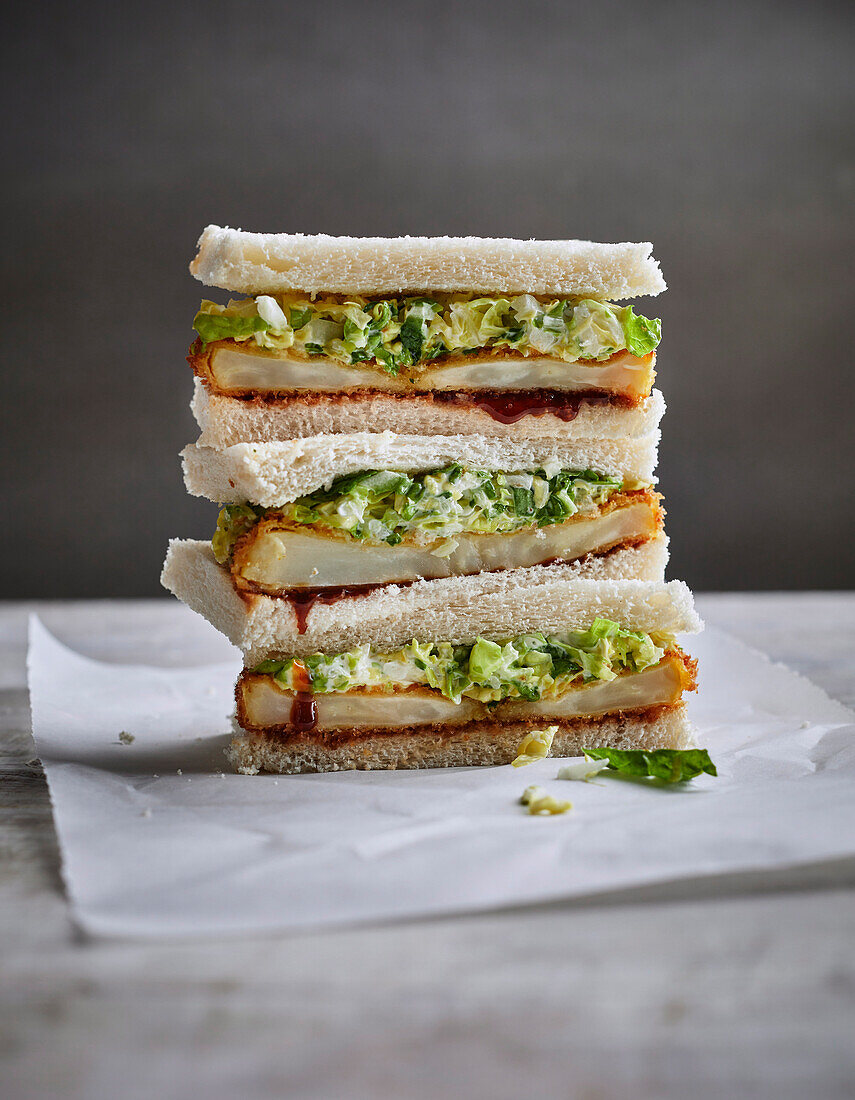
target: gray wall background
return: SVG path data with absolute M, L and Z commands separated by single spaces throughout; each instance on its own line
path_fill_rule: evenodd
M 463 234 L 653 240 L 671 289 L 645 305 L 664 320 L 659 380 L 669 402 L 660 461 L 672 542 L 672 572 L 701 589 L 850 587 L 853 583 L 853 288 L 855 161 L 852 61 L 855 5 L 839 3 L 373 3 L 149 3 L 29 5 L 4 25 L 2 80 L 5 86 L 3 302 L 4 596 L 152 596 L 169 536 L 209 536 L 217 508 L 184 494 L 176 452 L 194 436 L 185 352 L 201 288 L 186 272 L 199 230 L 210 221 L 256 229 L 361 234 Z

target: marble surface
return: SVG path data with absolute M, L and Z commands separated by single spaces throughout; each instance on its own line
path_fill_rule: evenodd
M 38 609 L 49 629 L 76 649 L 107 660 L 198 664 L 222 656 L 225 644 L 198 619 L 167 601 L 95 601 L 83 603 L 8 604 L 0 609 L 0 1032 L 4 1098 L 246 1097 L 337 1098 L 554 1095 L 586 1098 L 845 1097 L 855 1088 L 855 958 L 855 859 L 791 871 L 684 882 L 547 906 L 365 929 L 182 945 L 84 942 L 68 920 L 46 785 L 31 742 L 24 670 L 26 613 Z M 855 593 L 710 595 L 697 601 L 705 618 L 803 673 L 840 701 L 855 707 Z

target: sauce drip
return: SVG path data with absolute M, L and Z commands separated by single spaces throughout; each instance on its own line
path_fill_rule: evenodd
M 316 728 L 318 719 L 317 704 L 313 695 L 308 692 L 299 692 L 295 694 L 291 707 L 289 719 L 291 725 L 296 732 L 305 733 Z
M 291 590 L 285 597 L 293 608 L 297 622 L 298 634 L 306 633 L 308 616 L 314 606 L 318 603 L 330 605 L 349 597 L 365 594 L 381 586 L 372 584 L 365 584 L 311 589 Z
M 293 665 L 292 676 L 295 692 L 291 707 L 289 719 L 290 724 L 296 732 L 304 733 L 313 730 L 317 725 L 317 705 L 311 690 L 311 678 L 305 665 L 298 661 L 294 661 Z

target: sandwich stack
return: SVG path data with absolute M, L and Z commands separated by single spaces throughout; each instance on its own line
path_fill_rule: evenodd
M 243 773 L 508 763 L 531 730 L 555 725 L 554 755 L 578 755 L 585 748 L 682 748 L 692 743 L 682 695 L 695 687 L 694 663 L 678 645 L 677 635 L 701 629 L 688 588 L 680 581 L 663 581 L 668 549 L 655 473 L 663 399 L 653 385 L 660 325 L 622 302 L 666 288 L 650 245 L 439 238 L 358 238 L 250 233 L 210 226 L 203 233 L 190 271 L 205 284 L 242 296 L 222 304 L 203 300 L 189 359 L 196 376 L 192 407 L 202 433 L 183 453 L 186 488 L 221 505 L 212 542 L 172 541 L 161 578 L 165 586 L 220 629 L 243 652 L 230 760 Z

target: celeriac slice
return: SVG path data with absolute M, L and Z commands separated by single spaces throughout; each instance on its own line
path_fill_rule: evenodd
M 655 374 L 655 353 L 639 358 L 622 351 L 605 362 L 568 362 L 543 356 L 506 357 L 484 354 L 454 357 L 445 365 L 423 368 L 411 376 L 405 371 L 396 377 L 377 367 L 349 367 L 322 356 L 307 359 L 285 354 L 281 357 L 228 344 L 215 345 L 203 360 L 216 389 L 224 393 L 368 390 L 393 393 L 476 390 L 493 391 L 522 391 L 545 389 L 568 391 L 593 390 L 624 394 L 636 398 L 648 396 Z
M 578 514 L 565 523 L 541 528 L 528 528 L 508 534 L 461 534 L 454 537 L 458 546 L 445 555 L 431 552 L 442 549 L 443 540 L 430 546 L 370 544 L 330 532 L 328 536 L 308 528 L 281 527 L 274 518 L 260 521 L 233 556 L 232 571 L 238 584 L 273 595 L 297 588 L 397 583 L 505 569 L 521 568 L 557 559 L 571 561 L 593 552 L 603 552 L 623 543 L 654 537 L 658 529 L 658 509 L 653 496 L 593 515 Z

